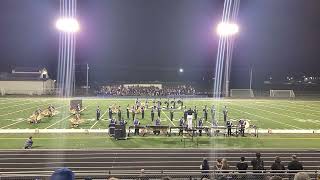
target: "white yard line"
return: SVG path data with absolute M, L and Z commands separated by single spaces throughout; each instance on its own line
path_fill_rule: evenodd
M 90 128 L 91 129 L 98 123 L 98 119 Z
M 165 114 L 163 110 L 160 111 L 166 116 L 166 117 L 170 123 L 174 126 L 176 126 L 170 119 L 166 114 L 166 112 Z
M 284 125 L 292 127 L 298 129 L 302 129 L 296 126 L 285 123 L 278 121 L 276 121 L 272 119 L 268 118 L 258 115 L 250 113 L 246 111 L 240 110 L 236 108 L 234 108 L 228 107 L 231 109 L 235 109 L 236 111 L 240 111 L 239 112 L 248 114 L 254 116 L 264 119 L 274 122 Z M 237 105 L 233 103 L 232 105 L 239 106 L 241 105 Z M 255 109 L 257 108 L 253 108 L 251 109 Z M 258 108 L 257 110 L 259 110 Z
M 313 116 L 319 118 L 319 115 L 316 115 L 303 113 L 299 111 L 295 111 L 289 110 L 283 108 L 279 108 L 281 107 L 285 107 L 280 105 L 280 107 L 279 106 L 279 105 L 266 106 L 264 105 L 259 104 L 255 104 L 255 106 L 265 107 L 273 109 L 285 111 L 293 113 L 300 114 L 307 116 Z M 281 113 L 272 112 L 275 114 L 285 116 L 290 118 L 294 118 L 292 119 L 295 120 L 297 118 L 295 117 L 284 114 L 279 114 Z M 312 122 L 310 123 L 318 124 L 320 123 Z M 274 106 L 278 106 L 278 108 L 276 107 L 272 107 Z M 267 111 L 270 112 L 272 111 Z
M 23 118 L 23 120 L 14 122 L 14 123 L 1 127 L 0 128 L 1 129 L 12 126 L 13 125 L 20 123 L 27 120 L 26 118 Z M 61 106 L 55 109 L 58 109 L 62 107 L 65 107 L 65 105 L 63 106 Z
M 17 107 L 29 104 L 35 103 L 35 101 L 30 102 L 21 104 L 11 105 L 13 106 L 8 106 L 1 108 L 0 109 L 0 110 L 14 107 L 19 106 Z
M 296 117 L 291 116 L 284 114 L 277 113 L 272 111 L 264 110 L 266 109 L 255 108 L 249 105 L 250 106 L 246 106 L 246 107 L 254 109 L 261 111 L 263 111 L 269 113 L 274 114 L 278 116 L 282 116 L 287 117 L 294 121 L 300 122 L 301 123 L 300 121 L 296 120 Z M 272 108 L 270 105 L 270 107 L 268 106 L 263 106 L 262 104 L 262 106 L 259 104 L 255 104 L 255 106 L 265 107 Z M 320 123 L 318 123 L 310 121 L 310 122 L 314 124 L 319 125 Z M 287 111 L 289 110 L 282 109 L 282 110 Z M 274 108 L 272 109 L 276 109 L 278 108 Z M 293 112 L 295 111 L 290 111 Z M 297 113 L 299 112 L 294 112 Z M 235 104 L 234 102 L 233 104 Z
M 27 99 L 17 99 L 17 101 L 14 101 L 11 99 L 4 100 L 9 102 L 1 103 L 0 102 L 0 106 L 3 105 L 9 105 L 7 104 L 22 102 L 32 100 L 29 98 Z M 0 101 L 3 102 L 5 101 Z
M 4 114 L 0 114 L 0 116 L 5 116 L 13 114 L 27 110 L 39 107 L 39 106 L 43 107 L 41 106 L 45 106 L 43 105 L 47 103 L 42 103 L 40 104 L 36 105 L 38 106 L 33 106 L 29 108 L 22 109 L 17 111 L 14 111 L 10 113 Z

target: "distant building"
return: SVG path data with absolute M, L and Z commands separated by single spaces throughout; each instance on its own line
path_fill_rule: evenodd
M 0 73 L 0 95 L 11 94 L 34 95 L 44 95 L 53 94 L 55 89 L 55 81 L 51 79 L 50 78 L 46 69 L 47 68 L 34 68 L 18 67 L 14 69 L 13 69 L 11 73 Z

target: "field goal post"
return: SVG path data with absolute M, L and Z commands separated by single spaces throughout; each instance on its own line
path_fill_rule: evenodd
M 254 94 L 252 89 L 230 89 L 230 97 L 243 98 L 254 98 Z
M 3 96 L 5 95 L 5 89 L 4 88 L 0 88 L 0 95 Z
M 293 90 L 270 90 L 270 97 L 277 98 L 295 98 L 295 94 Z

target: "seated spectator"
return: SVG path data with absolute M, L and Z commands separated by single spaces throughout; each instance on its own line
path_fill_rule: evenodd
M 238 165 L 236 165 L 238 170 L 243 171 L 239 173 L 246 173 L 244 171 L 248 169 L 248 165 L 245 161 L 245 157 L 241 157 L 240 160 L 241 161 L 236 164 Z
M 209 174 L 210 167 L 207 159 L 205 158 L 204 157 L 202 164 L 200 165 L 200 169 L 203 171 L 201 172 L 207 174 L 201 177 L 203 178 L 200 179 L 207 178 L 209 177 L 208 172 Z
M 217 170 L 221 170 L 222 168 L 222 159 L 220 158 L 218 158 L 216 162 L 215 167 L 214 169 Z
M 293 161 L 289 162 L 288 166 L 288 170 L 293 171 L 291 172 L 296 173 L 300 170 L 303 170 L 303 166 L 298 160 L 296 155 L 292 155 L 292 160 Z
M 261 158 L 261 154 L 259 152 L 257 153 L 256 154 L 256 158 L 251 161 L 251 164 L 253 168 L 253 170 L 264 170 L 264 162 Z
M 31 135 L 26 141 L 24 147 L 24 149 L 32 149 L 33 142 L 32 137 Z
M 223 158 L 222 161 L 222 165 L 221 169 L 224 170 L 229 170 L 229 165 L 227 161 L 227 159 Z
M 285 168 L 283 164 L 282 165 L 281 160 L 279 156 L 276 156 L 275 161 L 271 166 L 271 170 L 276 170 L 273 172 L 278 173 L 284 173 L 284 171 L 278 171 L 281 170 L 285 170 Z
M 62 169 L 58 169 L 51 175 L 50 180 L 73 180 L 75 179 L 75 175 L 74 174 L 70 169 L 66 168 L 60 168 Z
M 294 177 L 294 180 L 310 180 L 310 178 L 308 174 L 303 172 L 301 172 L 297 173 Z

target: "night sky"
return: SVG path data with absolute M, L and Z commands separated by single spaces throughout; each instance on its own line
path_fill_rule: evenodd
M 78 0 L 78 15 L 81 26 L 77 39 L 76 60 L 77 64 L 90 63 L 90 80 L 100 82 L 114 80 L 159 80 L 174 81 L 187 80 L 200 81 L 213 76 L 218 40 L 214 29 L 221 17 L 223 1 L 219 0 Z M 232 86 L 240 88 L 246 88 L 250 65 L 254 67 L 255 81 L 261 81 L 269 75 L 276 77 L 298 73 L 302 73 L 319 75 L 320 39 L 320 0 L 241 0 L 239 16 L 240 32 L 237 38 L 233 57 L 232 76 Z M 59 13 L 59 0 L 0 0 L 0 71 L 9 71 L 16 66 L 25 66 L 34 67 L 43 66 L 48 67 L 50 75 L 55 76 L 57 70 L 58 42 L 59 34 L 56 30 L 54 25 Z M 180 67 L 185 69 L 183 74 L 177 73 Z

